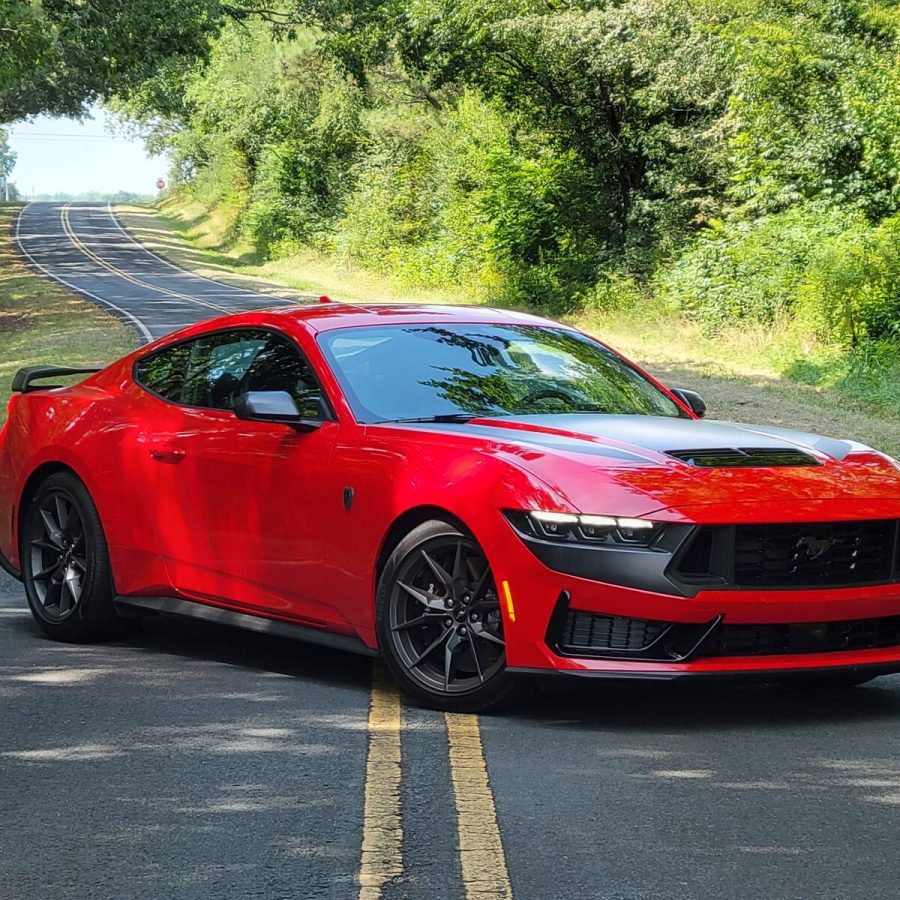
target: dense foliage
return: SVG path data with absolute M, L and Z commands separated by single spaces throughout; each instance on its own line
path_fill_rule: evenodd
M 900 14 L 894 0 L 379 0 L 284 0 L 259 9 L 195 0 L 113 3 L 123 13 L 85 47 L 62 25 L 66 8 L 88 17 L 114 0 L 45 0 L 24 5 L 57 23 L 48 64 L 75 52 L 108 58 L 74 93 L 118 94 L 117 108 L 151 143 L 173 155 L 178 183 L 228 218 L 235 236 L 250 238 L 261 256 L 280 256 L 309 245 L 419 285 L 461 285 L 477 297 L 528 303 L 561 310 L 583 305 L 656 302 L 695 316 L 714 329 L 736 321 L 793 322 L 847 346 L 900 340 L 900 288 L 897 277 L 900 200 Z M 145 63 L 133 59 L 135 33 L 147 36 Z M 124 28 L 131 36 L 113 56 L 106 53 Z M 76 103 L 64 93 L 50 105 L 59 110 Z M 41 66 L 22 81 L 40 87 Z M 71 64 L 84 77 L 81 57 Z
M 133 88 L 162 69 L 204 57 L 209 40 L 221 24 L 223 12 L 217 0 L 0 0 L 0 124 L 40 113 L 79 116 L 90 102 Z

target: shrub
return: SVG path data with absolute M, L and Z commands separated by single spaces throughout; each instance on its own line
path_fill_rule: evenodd
M 679 309 L 700 320 L 714 330 L 741 319 L 770 323 L 792 311 L 812 257 L 819 245 L 837 237 L 857 220 L 852 214 L 820 204 L 807 204 L 754 220 L 719 223 L 708 229 L 684 255 L 657 277 L 657 286 L 668 306 Z
M 875 228 L 860 222 L 825 243 L 815 251 L 799 291 L 802 314 L 823 337 L 856 348 L 865 340 L 875 342 L 900 341 L 900 216 L 894 216 Z

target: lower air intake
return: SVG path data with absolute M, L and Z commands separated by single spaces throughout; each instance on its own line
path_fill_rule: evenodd
M 579 651 L 592 653 L 601 652 L 639 652 L 651 646 L 669 626 L 662 622 L 624 617 L 603 615 L 569 609 L 558 637 L 559 648 L 566 654 L 577 655 Z

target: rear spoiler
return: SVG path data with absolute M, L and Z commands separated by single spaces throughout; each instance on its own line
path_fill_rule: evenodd
M 19 370 L 15 375 L 12 382 L 12 393 L 26 393 L 38 390 L 47 390 L 62 387 L 58 384 L 35 384 L 35 382 L 48 378 L 56 378 L 64 376 L 93 374 L 101 371 L 103 367 L 78 367 L 44 366 L 39 365 L 26 367 Z

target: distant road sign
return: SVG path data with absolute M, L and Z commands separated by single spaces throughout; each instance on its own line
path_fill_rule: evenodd
M 156 182 L 156 187 L 158 190 L 162 190 L 166 187 L 166 183 L 164 179 L 160 178 Z

